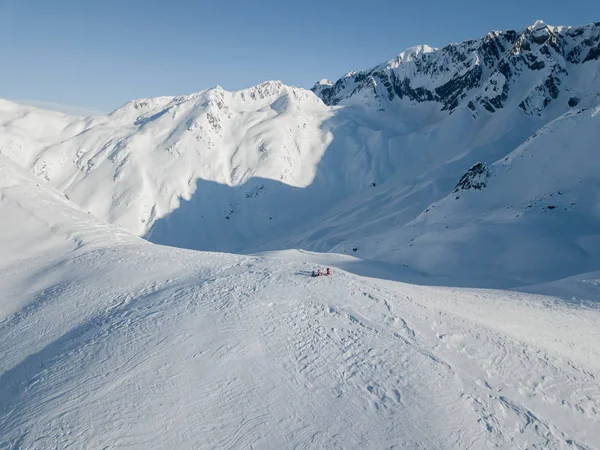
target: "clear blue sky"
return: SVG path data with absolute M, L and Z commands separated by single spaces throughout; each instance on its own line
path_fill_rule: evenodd
M 408 46 L 426 44 L 436 47 L 480 36 L 493 29 L 520 29 L 539 18 L 552 25 L 576 25 L 600 20 L 600 0 L 504 0 L 500 1 L 468 0 L 437 0 L 404 2 L 400 0 L 320 0 L 254 0 L 0 0 L 0 39 L 1 45 L 0 98 L 52 102 L 107 112 L 134 98 L 185 94 L 218 85 L 230 90 L 247 87 L 271 79 L 279 79 L 288 84 L 309 88 L 319 78 L 335 79 L 348 71 L 367 68 L 391 58 Z

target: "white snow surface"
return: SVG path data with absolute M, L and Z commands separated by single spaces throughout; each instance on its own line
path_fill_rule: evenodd
M 597 305 L 515 292 L 417 286 L 357 276 L 334 267 L 332 277 L 310 278 L 308 274 L 319 260 L 341 263 L 351 257 L 292 251 L 251 256 L 198 252 L 154 245 L 93 217 L 4 157 L 0 156 L 0 401 L 0 449 L 78 448 L 419 448 L 438 449 L 495 448 L 594 449 L 600 446 L 600 312 Z

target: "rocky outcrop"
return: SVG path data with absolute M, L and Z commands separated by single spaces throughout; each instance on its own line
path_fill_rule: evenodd
M 334 83 L 323 79 L 311 89 L 328 105 L 359 104 L 384 110 L 394 103 L 417 104 L 427 102 L 437 103 L 439 110 L 451 113 L 461 106 L 468 107 L 476 117 L 479 111 L 493 113 L 505 107 L 510 102 L 519 107 L 522 113 L 533 116 L 539 115 L 564 92 L 568 91 L 568 80 L 572 67 L 600 61 L 600 22 L 578 27 L 553 27 L 539 21 L 519 32 L 512 30 L 488 33 L 484 38 L 449 45 L 441 49 L 419 46 L 407 50 L 391 61 L 368 70 L 348 73 Z
M 462 190 L 471 190 L 469 189 L 480 190 L 487 186 L 487 181 L 490 176 L 490 170 L 484 163 L 478 162 L 469 169 L 461 178 L 453 191 L 455 193 Z

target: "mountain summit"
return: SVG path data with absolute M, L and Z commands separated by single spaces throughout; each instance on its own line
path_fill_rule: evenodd
M 318 84 L 311 89 L 329 105 L 358 103 L 383 110 L 394 105 L 411 105 L 430 102 L 437 103 L 440 110 L 451 113 L 461 106 L 467 106 L 476 116 L 484 111 L 493 113 L 499 109 L 516 106 L 527 115 L 540 115 L 552 104 L 566 100 L 576 104 L 583 100 L 587 105 L 598 100 L 596 92 L 587 90 L 595 77 L 595 67 L 585 67 L 600 58 L 600 23 L 576 27 L 555 27 L 547 25 L 541 20 L 520 31 L 509 30 L 501 32 L 494 31 L 479 39 L 449 45 L 441 49 L 419 46 L 405 50 L 397 58 L 368 70 L 349 73 L 327 87 Z

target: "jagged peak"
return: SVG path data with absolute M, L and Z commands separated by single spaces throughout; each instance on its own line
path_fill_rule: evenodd
M 282 81 L 276 80 L 269 80 L 254 86 L 236 91 L 231 93 L 235 96 L 239 96 L 243 99 L 248 98 L 253 99 L 257 97 L 262 98 L 274 96 L 280 94 L 283 89 L 288 88 Z
M 546 23 L 542 20 L 537 20 L 533 23 L 525 27 L 521 32 L 527 33 L 527 32 L 535 34 L 537 32 L 544 32 L 544 31 L 552 33 L 560 33 L 564 32 L 568 30 L 581 30 L 592 29 L 596 28 L 600 26 L 600 22 L 590 22 L 590 23 L 573 26 L 557 25 L 550 25 Z
M 532 31 L 536 31 L 545 28 L 549 27 L 548 26 L 543 20 L 536 20 L 533 24 L 527 27 L 528 29 Z
M 406 48 L 405 50 L 400 53 L 394 58 L 380 65 L 376 66 L 368 71 L 383 69 L 394 69 L 405 63 L 412 61 L 420 57 L 421 55 L 439 50 L 426 44 L 422 44 Z M 332 82 L 326 79 L 323 79 L 316 83 L 313 89 L 320 86 L 333 86 Z M 358 72 L 353 70 L 346 73 L 342 78 L 349 78 L 363 71 Z
M 546 34 L 550 33 L 551 34 L 559 33 L 567 29 L 574 28 L 569 26 L 556 26 L 550 25 L 546 23 L 542 20 L 537 20 L 530 25 L 526 26 L 523 31 L 528 32 L 534 35 L 541 33 Z M 582 25 L 575 28 L 586 27 L 590 25 Z
M 257 85 L 252 88 L 269 88 L 280 89 L 285 86 L 283 82 L 279 80 L 268 80 L 264 82 L 263 82 L 258 85 Z
M 334 83 L 332 82 L 328 79 L 323 78 L 314 84 L 312 88 L 310 90 L 318 96 L 321 97 L 323 91 L 326 91 L 334 87 Z
M 253 87 L 232 92 L 231 94 L 235 97 L 239 97 L 243 100 L 250 99 L 252 100 L 279 97 L 285 95 L 291 95 L 291 98 L 297 100 L 305 99 L 313 96 L 314 94 L 310 91 L 306 89 L 293 86 L 289 86 L 278 80 L 270 80 L 272 81 L 267 81 Z
M 421 44 L 423 45 L 418 45 L 410 47 L 406 49 L 398 55 L 397 59 L 400 58 L 405 62 L 409 61 L 421 55 L 422 54 L 434 52 L 437 49 L 426 44 Z
M 234 91 L 228 91 L 219 85 L 212 88 L 181 96 L 165 96 L 135 99 L 128 102 L 109 114 L 113 117 L 122 115 L 141 114 L 147 114 L 152 111 L 161 110 L 177 104 L 192 102 L 211 100 L 217 100 L 222 101 L 225 96 L 229 96 L 240 97 L 242 100 L 247 99 L 253 100 L 279 96 L 286 93 L 293 93 L 294 98 L 302 98 L 310 93 L 307 89 L 285 85 L 281 80 L 269 80 L 254 86 Z
M 333 82 L 328 79 L 324 78 L 316 82 L 315 84 L 315 88 L 317 86 L 332 86 L 333 84 Z
M 424 54 L 433 52 L 437 50 L 437 49 L 429 46 L 425 44 L 410 47 L 401 52 L 398 56 L 377 67 L 392 69 L 399 67 L 400 65 L 414 60 Z

